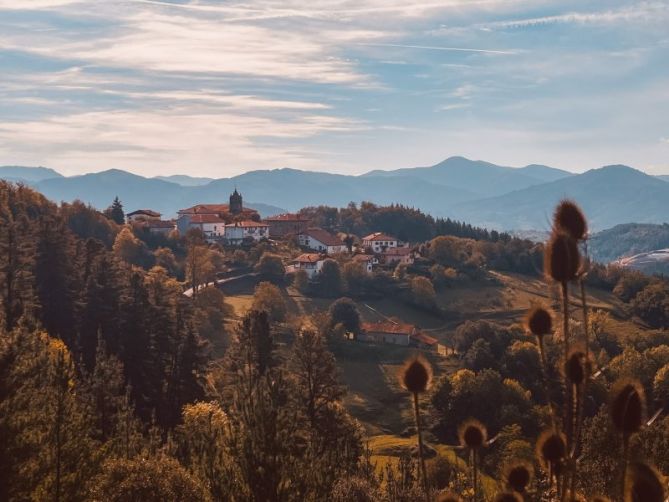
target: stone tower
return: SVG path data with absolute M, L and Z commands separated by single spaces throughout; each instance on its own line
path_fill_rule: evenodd
M 236 187 L 234 191 L 230 196 L 229 203 L 229 210 L 232 215 L 237 215 L 241 213 L 243 208 L 242 199 L 242 195 L 238 192 Z

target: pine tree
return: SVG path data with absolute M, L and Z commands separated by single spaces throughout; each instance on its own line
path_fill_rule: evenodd
M 125 217 L 122 204 L 117 195 L 107 211 L 108 217 L 116 223 L 122 226 L 125 222 Z

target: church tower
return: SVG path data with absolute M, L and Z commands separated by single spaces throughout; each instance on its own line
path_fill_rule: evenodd
M 236 187 L 234 191 L 230 196 L 229 203 L 229 210 L 231 214 L 236 215 L 241 214 L 243 209 L 242 200 L 242 195 L 238 192 Z

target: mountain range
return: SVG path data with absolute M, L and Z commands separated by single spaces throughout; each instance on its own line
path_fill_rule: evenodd
M 290 169 L 255 170 L 234 177 L 218 179 L 200 178 L 183 175 L 147 178 L 116 169 L 66 178 L 49 168 L 12 166 L 0 167 L 0 178 L 24 182 L 54 201 L 81 200 L 99 208 L 107 207 L 116 195 L 121 199 L 127 211 L 142 208 L 150 208 L 172 217 L 178 209 L 198 203 L 224 203 L 235 187 L 242 192 L 247 206 L 255 208 L 264 216 L 315 205 L 345 206 L 350 202 L 370 201 L 379 204 L 397 203 L 418 208 L 434 216 L 449 217 L 500 230 L 546 230 L 549 226 L 551 211 L 557 201 L 565 197 L 573 198 L 582 206 L 589 218 L 592 230 L 598 231 L 624 223 L 663 223 L 669 221 L 669 185 L 667 177 L 654 177 L 627 166 L 607 166 L 577 174 L 543 165 L 532 165 L 516 168 L 453 156 L 433 166 L 371 172 L 356 176 Z

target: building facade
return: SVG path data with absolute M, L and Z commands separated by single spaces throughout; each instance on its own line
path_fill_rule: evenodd
M 288 213 L 267 217 L 265 221 L 269 226 L 269 232 L 270 238 L 283 238 L 289 236 L 296 236 L 303 232 L 309 227 L 310 219 L 298 214 Z
M 345 252 L 347 248 L 343 242 L 336 236 L 320 228 L 313 227 L 306 230 L 298 235 L 298 244 L 303 247 L 316 251 L 323 252 L 329 255 L 341 253 Z
M 377 232 L 366 236 L 362 239 L 362 245 L 364 249 L 369 250 L 374 253 L 381 253 L 388 249 L 398 247 L 399 241 L 395 238 L 381 232 Z

